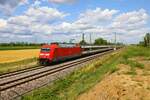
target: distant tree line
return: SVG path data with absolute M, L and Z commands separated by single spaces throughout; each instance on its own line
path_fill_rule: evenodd
M 97 45 L 108 45 L 110 43 L 108 41 L 102 38 L 99 38 L 95 40 L 94 44 Z
M 102 38 L 97 38 L 96 40 L 95 38 L 94 45 L 115 45 L 115 43 L 108 42 L 108 41 Z M 79 43 L 82 45 L 88 45 L 88 44 L 85 40 L 81 40 Z M 123 45 L 123 43 L 117 42 L 116 45 Z
M 143 41 L 141 41 L 140 40 L 139 45 L 147 47 L 150 47 L 150 33 L 146 33 L 146 34 L 143 39 Z
M 9 43 L 0 43 L 0 46 L 40 46 L 45 43 L 34 43 L 22 42 L 11 42 Z
M 36 43 L 22 42 L 12 42 L 8 43 L 0 43 L 1 48 L 3 46 L 40 46 L 44 44 L 47 44 L 45 43 Z M 114 45 L 115 43 L 108 42 L 108 41 L 102 38 L 98 38 L 96 39 L 95 39 L 94 43 L 92 45 Z M 84 40 L 81 40 L 79 43 L 79 44 L 84 45 L 90 45 L 89 43 Z M 123 45 L 123 43 L 117 42 L 116 45 Z M 62 42 L 65 43 L 67 42 Z M 147 40 L 146 38 L 145 40 Z
M 123 43 L 119 42 L 115 43 L 109 42 L 106 40 L 102 38 L 99 38 L 95 40 L 94 44 L 97 45 L 123 45 Z

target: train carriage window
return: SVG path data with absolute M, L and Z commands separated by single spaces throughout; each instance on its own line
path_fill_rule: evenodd
M 41 52 L 50 52 L 50 48 L 43 48 L 42 47 Z

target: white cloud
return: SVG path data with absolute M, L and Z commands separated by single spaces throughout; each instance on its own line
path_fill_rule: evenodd
M 72 23 L 64 22 L 61 24 L 57 26 L 57 30 L 61 30 L 62 31 L 63 29 L 63 32 L 76 33 L 88 33 L 92 32 L 95 33 L 95 32 L 97 33 L 104 32 L 104 27 L 106 24 L 107 23 L 112 20 L 113 16 L 118 12 L 117 10 L 113 10 L 105 9 L 97 8 L 93 10 L 88 9 L 90 10 L 87 10 L 81 14 L 80 14 L 78 19 Z
M 0 10 L 5 14 L 9 14 L 19 5 L 27 4 L 28 2 L 28 0 L 0 0 Z
M 119 15 L 115 18 L 114 17 L 113 23 L 110 24 L 109 28 L 114 32 L 118 33 L 119 36 L 120 34 L 120 38 L 128 43 L 136 43 L 140 40 L 138 39 L 142 39 L 142 37 L 143 37 L 145 33 L 150 32 L 150 27 L 148 27 L 149 17 L 148 13 L 145 11 L 147 10 L 141 9 L 140 10 L 128 12 L 127 13 L 123 13 Z
M 41 1 L 37 0 L 35 0 L 33 4 L 30 6 L 35 7 L 39 7 L 41 3 Z
M 67 22 L 63 22 L 62 24 L 56 26 L 58 27 L 54 29 L 57 30 L 61 30 L 57 33 L 61 32 L 68 33 L 73 33 L 71 34 L 77 33 L 75 34 L 80 33 L 106 33 L 106 34 L 110 32 L 107 27 L 110 23 L 108 22 L 111 22 L 113 18 L 113 16 L 119 11 L 117 10 L 113 10 L 105 9 L 97 8 L 93 10 L 87 10 L 79 15 L 79 18 L 75 21 L 71 23 Z
M 114 14 L 115 14 L 119 11 L 115 10 L 111 10 L 107 9 L 95 8 L 97 9 L 93 10 L 90 9 L 85 12 L 81 14 L 80 15 L 80 19 L 76 22 L 79 23 L 86 23 L 84 24 L 89 23 L 95 23 L 93 24 L 97 23 L 95 24 L 100 23 L 101 23 L 111 20 Z
M 0 19 L 0 28 L 4 28 L 7 24 L 7 21 L 3 19 Z
M 95 33 L 102 37 L 109 39 L 111 39 L 115 36 L 113 35 L 115 31 L 117 34 L 119 39 L 118 40 L 122 42 L 124 41 L 125 43 L 138 42 L 144 34 L 145 33 L 150 31 L 150 28 L 146 26 L 149 20 L 149 16 L 145 10 L 143 9 L 141 9 L 137 11 L 132 11 L 130 12 L 117 14 L 118 10 L 112 10 L 96 8 L 95 10 L 88 10 L 82 13 L 77 20 L 71 23 L 67 22 L 63 22 L 62 24 L 56 26 L 58 27 L 54 29 L 57 30 L 57 33 L 70 33 L 70 35 L 67 35 L 71 37 L 71 35 L 75 34 L 90 33 Z M 94 36 L 93 36 L 94 39 L 98 37 Z M 54 32 L 56 32 L 55 30 Z M 131 38 L 133 39 L 130 39 Z
M 59 11 L 57 9 L 46 7 L 40 7 L 36 8 L 32 7 L 30 8 L 25 12 L 24 13 L 24 14 L 19 16 L 11 17 L 8 19 L 8 23 L 12 24 L 17 25 L 17 24 L 23 26 L 31 25 L 33 23 L 38 23 L 36 24 L 41 23 L 39 24 L 44 23 L 52 23 L 56 21 L 57 20 L 59 20 L 66 16 L 67 16 L 67 14 Z
M 49 0 L 50 2 L 55 3 L 61 4 L 62 3 L 72 3 L 76 1 L 77 0 Z
M 45 35 L 50 34 L 52 34 L 53 30 L 53 27 L 48 24 L 45 24 L 35 23 L 30 26 L 31 33 L 34 33 L 38 35 L 39 34 Z
M 115 18 L 113 24 L 112 22 L 112 27 L 115 27 L 132 30 L 133 29 L 138 29 L 142 26 L 146 24 L 149 16 L 148 15 L 144 9 L 140 9 L 139 11 L 135 11 L 121 14 Z
M 26 13 L 25 11 L 25 15 L 32 18 L 30 18 L 30 19 L 35 22 L 46 22 L 46 23 L 54 21 L 58 19 L 61 19 L 68 15 L 68 14 L 61 12 L 56 9 L 47 7 L 40 7 L 36 8 L 32 7 L 28 9 Z
M 22 15 L 11 17 L 6 20 L 1 19 L 0 22 L 0 34 L 4 34 L 2 35 L 0 35 L 0 37 L 6 37 L 6 36 L 10 37 L 14 36 L 23 37 L 31 37 L 37 35 L 37 36 L 43 34 L 41 35 L 51 34 L 53 32 L 52 27 L 53 27 L 52 24 L 56 23 L 54 22 L 59 22 L 62 18 L 66 16 L 68 14 L 58 11 L 57 9 L 46 7 L 39 7 L 37 8 L 31 7 Z
M 21 16 L 10 17 L 7 22 L 10 24 L 22 26 L 27 26 L 31 24 L 31 21 L 30 17 L 29 17 L 25 15 L 19 15 Z
M 145 28 L 147 28 L 147 24 L 149 20 L 149 16 L 145 10 L 143 9 L 139 9 L 141 10 L 129 12 L 121 14 L 116 17 L 111 25 L 111 29 L 112 28 L 115 30 L 113 31 L 120 32 L 121 32 L 125 34 L 131 34 L 138 35 L 142 34 L 146 31 L 148 30 L 143 31 L 142 29 Z
M 86 34 L 90 33 L 94 34 L 92 36 L 93 40 L 99 37 L 102 37 L 107 39 L 112 40 L 114 36 L 113 33 L 116 32 L 119 38 L 118 40 L 126 42 L 138 42 L 144 34 L 145 33 L 150 31 L 150 28 L 146 25 L 149 21 L 149 16 L 147 12 L 143 9 L 138 10 L 124 13 L 119 13 L 119 11 L 114 9 L 103 9 L 99 8 L 93 9 L 89 9 L 84 12 L 80 14 L 78 18 L 72 22 L 68 22 L 64 20 L 64 17 L 68 15 L 69 14 L 60 11 L 56 9 L 47 7 L 31 7 L 21 15 L 8 18 L 7 20 L 0 19 L 0 34 L 2 34 L 0 37 L 11 37 L 11 39 L 15 38 L 15 36 L 22 37 L 20 38 L 25 38 L 29 37 L 38 38 L 38 41 L 50 40 L 52 41 L 56 40 L 61 41 L 69 41 L 69 39 L 74 38 L 78 41 L 80 40 L 80 34 L 84 33 Z

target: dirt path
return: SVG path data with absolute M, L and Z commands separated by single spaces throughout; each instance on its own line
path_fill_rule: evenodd
M 118 65 L 119 70 L 116 72 L 108 76 L 107 76 L 99 83 L 94 87 L 87 92 L 79 96 L 78 100 L 150 100 L 150 61 L 148 60 L 138 59 L 140 63 L 143 63 L 145 67 L 142 69 L 136 68 L 136 75 L 128 74 L 128 73 L 130 70 L 130 66 L 122 64 Z

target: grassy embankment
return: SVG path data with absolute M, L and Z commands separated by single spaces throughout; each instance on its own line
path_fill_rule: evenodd
M 88 90 L 96 84 L 107 74 L 107 75 L 112 73 L 118 70 L 118 69 L 116 66 L 121 63 L 129 64 L 131 67 L 131 72 L 126 74 L 136 74 L 134 70 L 135 68 L 136 67 L 141 68 L 145 67 L 143 65 L 137 62 L 130 60 L 130 58 L 138 56 L 143 56 L 148 60 L 150 60 L 150 51 L 149 53 L 150 48 L 138 47 L 128 47 L 126 48 L 120 52 L 107 55 L 103 57 L 98 60 L 93 61 L 93 63 L 89 65 L 87 65 L 83 68 L 77 70 L 61 79 L 56 80 L 53 85 L 48 85 L 50 86 L 45 87 L 35 90 L 30 93 L 26 94 L 23 98 L 23 100 L 67 100 L 72 100 L 76 99 L 79 95 Z
M 127 65 L 129 65 L 131 68 L 130 72 L 129 72 L 126 74 L 136 75 L 135 67 L 136 69 L 136 67 L 142 69 L 144 69 L 144 65 L 143 64 L 138 62 L 139 61 L 133 60 L 133 59 L 137 57 L 144 57 L 144 59 L 150 61 L 150 48 L 140 47 L 129 47 L 122 55 L 120 61 L 119 59 L 119 63 Z
M 0 51 L 0 74 L 3 73 L 13 71 L 22 69 L 30 67 L 34 67 L 36 65 L 37 59 L 39 53 L 39 49 L 28 49 L 26 50 L 4 50 Z
M 0 63 L 0 74 L 6 73 L 19 70 L 28 68 L 32 67 L 36 67 L 37 63 L 37 58 L 30 58 L 26 59 L 23 60 L 19 61 L 18 61 L 7 63 Z M 34 63 L 35 64 L 33 64 L 30 63 Z M 31 65 L 30 65 L 28 64 L 32 64 Z

